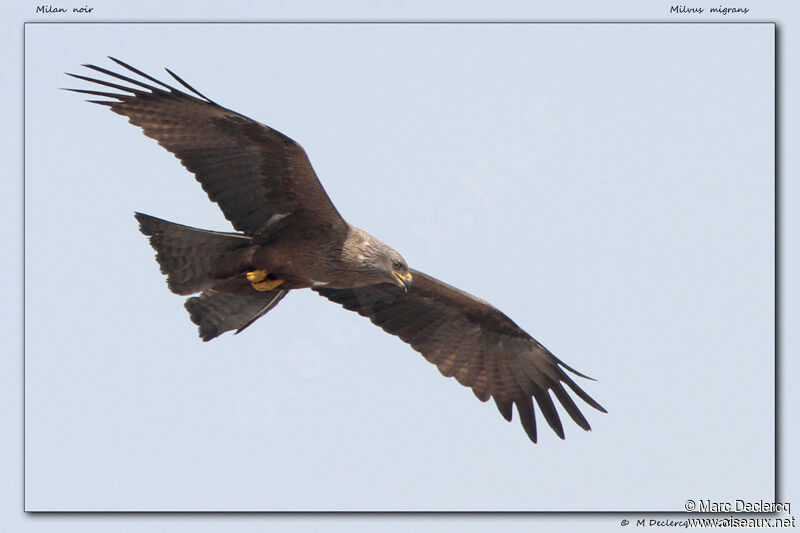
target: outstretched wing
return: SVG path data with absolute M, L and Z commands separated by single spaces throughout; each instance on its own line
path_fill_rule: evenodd
M 578 397 L 597 410 L 607 412 L 574 382 L 565 370 L 589 379 L 563 363 L 504 314 L 486 302 L 418 271 L 413 271 L 414 285 L 407 293 L 395 285 L 383 284 L 351 289 L 314 288 L 318 293 L 350 310 L 367 317 L 385 331 L 399 337 L 437 366 L 441 373 L 470 388 L 481 401 L 493 398 L 502 416 L 510 422 L 512 418 L 512 405 L 516 405 L 520 420 L 530 439 L 536 443 L 537 431 L 532 399 L 536 401 L 546 421 L 559 437 L 564 438 L 564 431 L 551 394 L 555 396 L 569 416 L 584 430 L 590 430 L 589 423 L 565 389 L 564 384 Z
M 195 90 L 167 69 L 178 82 L 195 95 L 188 94 L 166 84 L 112 57 L 114 62 L 151 82 L 150 84 L 92 65 L 83 66 L 123 81 L 126 85 L 74 74 L 70 76 L 114 89 L 123 93 L 78 89 L 68 90 L 107 98 L 90 102 L 109 106 L 112 111 L 127 117 L 131 123 L 142 128 L 144 133 L 176 156 L 186 168 L 194 174 L 211 200 L 217 203 L 226 217 L 236 229 L 254 237 L 265 237 L 277 228 L 291 225 L 292 229 L 312 228 L 323 232 L 344 231 L 345 223 L 326 194 L 301 146 L 278 131 L 216 104 Z

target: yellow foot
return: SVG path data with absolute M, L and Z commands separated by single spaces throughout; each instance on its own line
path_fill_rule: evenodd
M 251 283 L 251 284 L 256 290 L 264 292 L 267 291 L 271 291 L 284 282 L 284 280 L 280 279 L 273 280 L 266 280 L 261 282 Z
M 254 289 L 262 292 L 271 291 L 284 282 L 284 279 L 268 279 L 268 272 L 264 270 L 247 271 L 246 276 L 247 280 L 250 281 Z
M 266 279 L 269 273 L 265 270 L 255 270 L 247 272 L 246 277 L 251 283 L 257 283 L 262 281 Z

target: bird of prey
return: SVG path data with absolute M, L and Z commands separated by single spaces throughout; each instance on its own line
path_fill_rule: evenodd
M 102 98 L 90 100 L 124 116 L 176 157 L 190 171 L 237 232 L 210 231 L 181 225 L 141 213 L 134 215 L 156 253 L 156 258 L 172 292 L 182 295 L 198 294 L 184 303 L 204 342 L 233 329 L 237 334 L 275 307 L 290 291 L 308 288 L 347 309 L 366 317 L 389 334 L 397 336 L 438 367 L 441 373 L 470 388 L 483 403 L 492 397 L 504 419 L 511 421 L 513 404 L 529 439 L 538 441 L 533 399 L 552 430 L 563 440 L 564 432 L 552 395 L 577 425 L 587 431 L 591 427 L 564 386 L 593 408 L 605 413 L 604 408 L 579 387 L 567 372 L 590 379 L 562 362 L 497 308 L 487 302 L 410 267 L 399 253 L 363 230 L 348 223 L 337 211 L 318 179 L 303 148 L 284 134 L 211 101 L 167 68 L 166 70 L 187 92 L 171 86 L 117 59 L 109 58 L 131 73 L 124 75 L 92 64 L 83 66 L 110 77 L 113 81 L 73 74 L 69 76 L 114 90 L 68 89 Z

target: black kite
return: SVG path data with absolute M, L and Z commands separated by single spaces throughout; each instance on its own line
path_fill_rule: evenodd
M 175 156 L 195 177 L 239 233 L 214 232 L 188 227 L 137 212 L 141 232 L 148 236 L 170 289 L 176 294 L 201 294 L 188 299 L 185 305 L 205 342 L 233 329 L 237 334 L 273 308 L 290 290 L 309 288 L 346 308 L 369 318 L 373 323 L 412 346 L 445 375 L 472 389 L 481 402 L 493 398 L 502 416 L 510 421 L 514 404 L 528 437 L 536 443 L 537 433 L 532 398 L 537 403 L 546 421 L 559 437 L 565 437 L 551 392 L 578 426 L 589 431 L 590 425 L 563 386 L 598 411 L 606 412 L 565 371 L 587 378 L 561 361 L 491 304 L 408 267 L 401 255 L 366 232 L 347 223 L 330 201 L 301 146 L 276 130 L 216 104 L 167 69 L 168 73 L 192 94 L 178 90 L 112 57 L 118 65 L 146 79 L 150 84 L 92 65 L 83 65 L 129 85 L 69 74 L 77 78 L 123 92 L 70 89 L 105 99 L 92 100 L 127 118 Z

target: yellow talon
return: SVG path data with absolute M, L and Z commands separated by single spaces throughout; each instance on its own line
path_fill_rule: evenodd
M 258 291 L 264 292 L 273 290 L 278 286 L 283 283 L 284 280 L 280 279 L 273 280 L 267 280 L 259 282 L 251 282 L 252 286 Z M 250 274 L 248 273 L 248 279 Z
M 258 270 L 250 271 L 246 273 L 246 279 L 251 282 L 251 284 L 255 290 L 263 292 L 270 291 L 274 289 L 278 286 L 283 283 L 284 280 L 280 279 L 268 279 L 269 274 L 266 270 L 260 269 Z
M 246 276 L 247 280 L 253 283 L 257 283 L 263 281 L 268 276 L 268 272 L 265 270 L 255 270 L 247 272 Z

